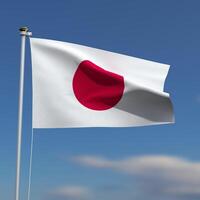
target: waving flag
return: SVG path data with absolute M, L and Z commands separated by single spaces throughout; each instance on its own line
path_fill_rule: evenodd
M 137 126 L 171 123 L 174 121 L 172 106 L 168 93 L 164 93 L 164 83 L 169 69 L 168 65 L 119 54 L 75 44 L 44 39 L 31 38 L 32 65 L 33 87 L 33 128 L 54 128 L 77 127 L 114 127 Z

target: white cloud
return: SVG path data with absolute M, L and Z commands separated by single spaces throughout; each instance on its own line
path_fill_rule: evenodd
M 155 196 L 159 194 L 163 197 L 175 197 L 178 199 L 184 197 L 196 199 L 200 198 L 200 162 L 193 162 L 183 159 L 175 157 L 165 156 L 152 156 L 130 157 L 125 159 L 119 160 L 111 160 L 99 157 L 91 156 L 79 156 L 73 158 L 73 161 L 79 164 L 91 167 L 100 168 L 105 168 L 124 173 L 137 177 L 138 184 L 140 184 L 141 188 L 147 193 L 151 193 L 151 195 Z
M 85 155 L 83 156 L 77 156 L 72 158 L 73 161 L 84 165 L 98 168 L 108 168 L 112 167 L 113 163 L 113 161 L 110 161 L 106 159 L 100 157 L 90 156 Z
M 51 192 L 51 195 L 60 197 L 68 199 L 83 199 L 87 198 L 90 194 L 90 190 L 88 188 L 81 186 L 64 186 L 62 187 L 56 188 L 55 190 Z

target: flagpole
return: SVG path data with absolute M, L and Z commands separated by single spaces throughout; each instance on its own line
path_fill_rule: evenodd
M 20 70 L 20 74 L 19 89 L 19 93 L 18 112 L 18 123 L 17 142 L 17 149 L 16 168 L 16 181 L 15 196 L 15 200 L 19 200 L 20 186 L 20 173 L 21 155 L 21 149 L 22 131 L 22 124 L 23 106 L 23 99 L 24 81 L 24 72 L 25 54 L 25 48 L 26 36 L 30 36 L 32 34 L 29 32 L 27 27 L 22 27 L 18 30 L 20 31 L 21 39 L 21 51 Z

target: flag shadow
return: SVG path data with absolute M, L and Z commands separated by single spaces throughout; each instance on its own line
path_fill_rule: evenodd
M 151 121 L 158 122 L 174 122 L 173 109 L 172 102 L 171 102 L 169 97 L 163 96 L 160 95 L 151 91 L 146 90 L 142 89 L 136 89 L 129 91 L 124 93 L 124 94 L 121 100 L 115 107 L 116 108 L 135 115 L 138 116 L 142 117 Z

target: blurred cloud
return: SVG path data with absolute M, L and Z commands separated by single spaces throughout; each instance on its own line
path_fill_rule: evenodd
M 69 199 L 78 200 L 87 199 L 90 195 L 90 190 L 88 188 L 81 186 L 61 186 L 63 187 L 59 187 L 50 192 L 51 199 Z
M 131 157 L 124 159 L 118 160 L 114 160 L 106 159 L 101 157 L 84 155 L 82 156 L 76 156 L 71 159 L 78 164 L 90 167 L 103 169 L 103 168 L 112 170 L 118 172 L 122 173 L 126 173 L 137 178 L 137 188 L 143 195 L 143 199 L 147 198 L 150 199 L 171 199 L 182 199 L 191 200 L 200 199 L 200 162 L 194 162 L 176 157 L 164 156 L 149 156 Z M 144 194 L 148 196 L 144 197 Z

